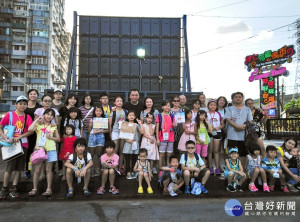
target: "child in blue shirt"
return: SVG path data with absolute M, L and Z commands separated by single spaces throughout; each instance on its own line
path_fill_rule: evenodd
M 246 177 L 246 175 L 243 170 L 243 168 L 241 162 L 238 158 L 239 157 L 238 148 L 232 148 L 228 150 L 229 156 L 229 158 L 225 160 L 225 168 L 224 175 L 226 179 L 227 177 L 228 183 L 226 189 L 231 192 L 237 192 L 235 191 L 243 192 L 241 185 L 245 181 Z
M 276 158 L 277 154 L 277 149 L 275 146 L 271 145 L 270 145 L 266 147 L 266 151 L 267 155 L 262 161 L 262 168 L 266 171 L 269 178 L 269 189 L 270 191 L 274 191 L 274 188 L 275 180 L 279 178 L 280 180 L 281 186 L 281 190 L 282 188 L 283 192 L 289 192 L 288 188 L 287 188 L 284 174 L 282 171 L 279 159 Z
M 205 183 L 206 183 L 210 175 L 210 173 L 205 164 L 199 155 L 195 153 L 196 147 L 195 142 L 189 139 L 186 143 L 186 147 L 187 153 L 182 155 L 180 160 L 181 168 L 183 172 L 183 176 L 185 184 L 185 194 L 189 194 L 191 193 L 190 188 L 190 179 L 194 177 L 196 182 L 199 182 L 200 178 L 202 178 L 200 188 L 201 186 L 201 192 L 206 194 L 208 191 L 205 187 Z

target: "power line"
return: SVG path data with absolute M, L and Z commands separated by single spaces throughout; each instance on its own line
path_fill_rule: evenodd
M 193 15 L 197 14 L 210 11 L 215 10 L 217 9 L 226 7 L 242 3 L 249 1 L 251 0 L 245 0 L 243 1 L 238 2 L 225 5 L 217 7 L 210 9 L 208 9 L 203 11 L 192 13 L 193 14 L 188 14 L 188 16 L 195 16 Z
M 240 40 L 233 42 L 223 45 L 219 46 L 215 48 L 211 49 L 195 54 L 191 56 L 189 57 L 191 57 L 203 54 L 209 52 L 220 49 L 228 45 L 232 45 L 240 42 L 254 38 L 259 36 L 263 33 L 259 33 L 259 34 L 254 35 Z M 292 22 L 294 23 L 291 23 L 287 25 L 282 26 L 271 30 L 266 31 L 268 32 L 271 32 L 277 30 L 291 25 L 296 23 L 297 22 Z
M 206 17 L 221 18 L 238 18 L 245 19 L 243 18 L 248 19 L 255 19 L 272 18 L 281 18 L 296 17 L 300 17 L 300 15 L 290 15 L 284 16 L 286 15 L 274 16 L 222 16 L 214 15 L 216 16 L 212 15 L 191 15 L 194 16 Z
M 24 85 L 28 87 L 29 90 L 31 87 L 32 86 L 30 86 L 23 81 L 21 79 L 14 75 L 14 74 L 1 64 L 0 65 L 0 70 L 2 68 L 6 70 L 11 76 L 15 78 Z M 44 94 L 42 93 L 40 92 L 40 94 Z

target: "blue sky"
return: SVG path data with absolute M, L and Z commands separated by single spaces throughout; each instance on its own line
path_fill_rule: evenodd
M 154 0 L 150 1 L 134 0 L 129 1 L 119 0 L 104 1 L 94 0 L 66 0 L 66 5 L 65 16 L 68 29 L 71 30 L 73 22 L 73 11 L 77 11 L 79 15 L 116 16 L 149 17 L 182 17 L 185 13 L 187 16 L 187 27 L 189 47 L 191 78 L 193 91 L 204 91 L 207 97 L 214 98 L 223 95 L 230 99 L 231 92 L 240 91 L 245 92 L 245 97 L 259 98 L 259 86 L 257 80 L 251 83 L 247 81 L 250 75 L 243 64 L 245 56 L 255 53 L 260 54 L 267 50 L 276 50 L 285 45 L 295 44 L 296 39 L 294 35 L 296 30 L 294 25 L 271 32 L 267 31 L 295 22 L 300 16 L 300 0 L 250 0 L 246 1 L 240 0 L 188 0 L 184 1 L 174 0 L 171 1 L 167 0 L 162 1 Z M 293 59 L 293 63 L 285 65 L 290 72 L 289 77 L 280 77 L 280 84 L 284 81 L 286 93 L 293 93 L 296 68 L 296 59 Z M 260 33 L 259 37 L 237 43 L 233 42 L 252 36 Z M 197 54 L 220 46 L 224 46 L 220 49 L 197 55 Z M 260 17 L 264 16 L 268 18 L 247 18 L 250 17 Z M 274 17 L 270 18 L 270 16 L 286 16 L 286 17 Z M 231 5 L 227 7 L 221 7 L 225 5 Z M 294 17 L 288 17 L 287 16 L 298 15 Z

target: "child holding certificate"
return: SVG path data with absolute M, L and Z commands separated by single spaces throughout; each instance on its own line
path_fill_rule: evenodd
M 102 108 L 97 106 L 94 108 L 93 115 L 93 119 L 90 120 L 89 127 L 89 131 L 90 133 L 88 142 L 89 152 L 91 154 L 94 165 L 94 169 L 90 176 L 99 176 L 100 174 L 100 158 L 105 141 L 105 137 L 104 133 L 108 133 L 109 132 L 108 127 L 108 118 L 104 118 L 104 113 Z

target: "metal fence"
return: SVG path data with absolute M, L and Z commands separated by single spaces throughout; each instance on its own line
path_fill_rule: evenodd
M 285 137 L 295 137 L 296 139 L 300 139 L 300 119 L 294 118 L 279 118 L 275 119 L 268 119 L 266 125 L 265 133 L 267 139 L 281 139 Z

